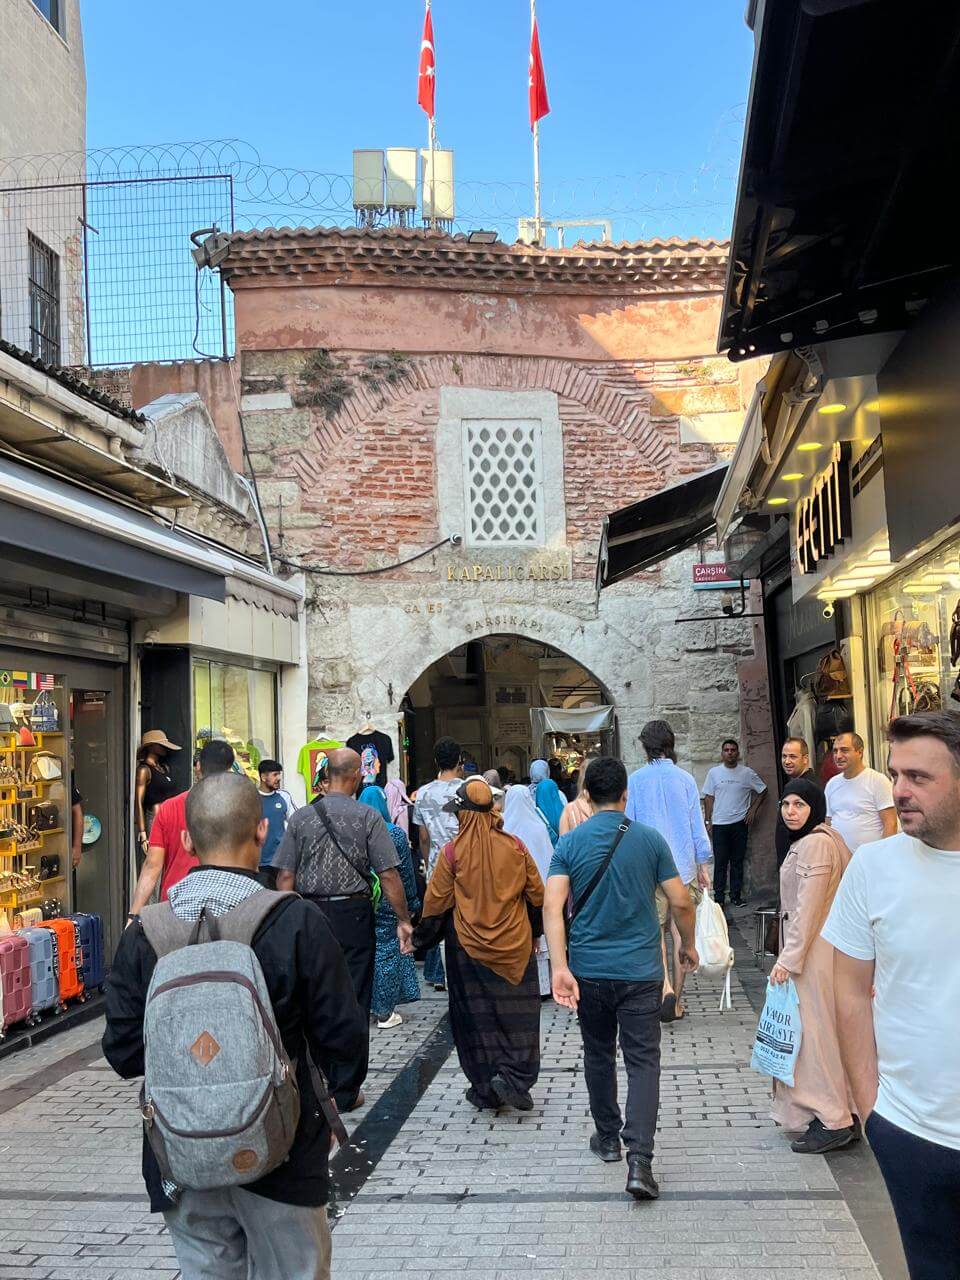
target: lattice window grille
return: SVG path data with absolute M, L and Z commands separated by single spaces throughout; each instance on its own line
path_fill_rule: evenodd
M 464 454 L 467 519 L 469 542 L 473 545 L 497 544 L 538 545 L 544 541 L 542 444 L 540 422 L 536 420 L 465 420 L 464 425 Z

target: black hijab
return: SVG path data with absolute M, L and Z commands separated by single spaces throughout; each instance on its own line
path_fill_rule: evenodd
M 826 818 L 826 801 L 824 791 L 815 783 L 806 779 L 793 779 L 784 789 L 781 800 L 788 796 L 796 795 L 810 806 L 811 813 L 803 827 L 795 831 L 787 827 L 783 820 L 782 814 L 778 808 L 777 834 L 784 836 L 787 850 L 797 841 L 810 833 L 818 826 L 824 823 Z

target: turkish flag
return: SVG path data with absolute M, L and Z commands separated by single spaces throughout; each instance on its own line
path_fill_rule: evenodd
M 534 21 L 531 38 L 529 66 L 529 102 L 530 124 L 531 130 L 538 120 L 548 114 L 550 109 L 540 48 L 537 23 Z
M 426 10 L 420 54 L 417 101 L 428 117 L 433 118 L 435 114 L 435 61 L 434 40 L 431 9 Z

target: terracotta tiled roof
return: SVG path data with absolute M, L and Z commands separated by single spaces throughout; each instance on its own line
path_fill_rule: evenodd
M 50 378 L 76 395 L 106 410 L 115 416 L 124 418 L 139 425 L 144 425 L 146 421 L 143 414 L 128 407 L 118 400 L 102 392 L 79 376 L 73 369 L 48 363 L 6 340 L 0 339 L 0 350 L 6 354 Z
M 358 285 L 378 283 L 412 287 L 425 284 L 438 288 L 511 292 L 528 291 L 631 294 L 639 293 L 712 292 L 722 290 L 728 250 L 728 242 L 674 238 L 615 244 L 580 244 L 560 250 L 499 242 L 488 244 L 471 243 L 467 236 L 424 229 L 391 227 L 374 229 L 358 228 L 271 229 L 236 233 L 230 237 L 230 251 L 221 268 L 234 285 L 247 280 L 295 277 L 315 284 Z

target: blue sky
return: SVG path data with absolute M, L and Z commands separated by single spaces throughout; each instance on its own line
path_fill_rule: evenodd
M 289 0 L 281 6 L 246 0 L 205 9 L 193 0 L 167 0 L 151 5 L 122 0 L 83 0 L 88 83 L 88 146 L 240 138 L 256 149 L 265 165 L 349 174 L 353 147 L 419 146 L 425 139 L 425 118 L 416 104 L 416 73 L 423 0 L 368 0 L 364 6 L 339 0 Z M 729 228 L 744 104 L 749 84 L 753 40 L 743 20 L 744 0 L 612 0 L 593 6 L 574 0 L 538 0 L 538 17 L 552 113 L 541 123 L 545 213 L 587 216 L 614 212 L 616 236 L 674 234 L 727 235 Z M 434 0 L 440 144 L 455 149 L 458 185 L 473 202 L 470 220 L 482 226 L 484 212 L 510 219 L 524 202 L 524 192 L 477 184 L 530 181 L 530 136 L 525 98 L 530 13 L 526 0 Z

